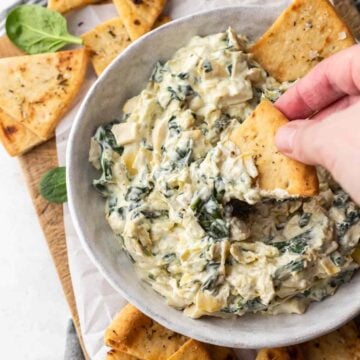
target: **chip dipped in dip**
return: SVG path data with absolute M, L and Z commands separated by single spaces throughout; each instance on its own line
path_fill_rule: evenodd
M 319 169 L 320 195 L 303 199 L 291 197 L 281 188 L 264 195 L 257 182 L 258 172 L 253 158 L 240 150 L 230 139 L 230 133 L 243 122 L 264 97 L 273 101 L 289 87 L 289 83 L 279 83 L 268 75 L 251 57 L 246 39 L 230 29 L 226 32 L 205 37 L 196 37 L 164 64 L 157 63 L 146 89 L 124 105 L 122 120 L 99 127 L 91 141 L 90 160 L 102 173 L 100 179 L 94 181 L 94 185 L 106 198 L 105 212 L 109 224 L 143 280 L 147 282 L 166 299 L 168 304 L 184 311 L 189 316 L 196 318 L 206 315 L 218 316 L 261 312 L 269 314 L 288 313 L 302 313 L 311 301 L 318 301 L 334 293 L 341 284 L 349 280 L 359 265 L 351 257 L 360 240 L 360 212 L 350 198 L 329 176 L 324 170 Z

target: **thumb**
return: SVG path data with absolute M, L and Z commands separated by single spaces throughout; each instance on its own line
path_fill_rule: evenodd
M 294 120 L 279 129 L 276 135 L 276 145 L 281 152 L 291 158 L 310 165 L 321 165 L 325 166 L 323 154 L 325 149 L 323 148 L 325 145 L 322 140 L 324 136 L 321 122 L 316 120 Z M 331 151 L 331 148 L 326 150 L 328 155 L 328 151 Z

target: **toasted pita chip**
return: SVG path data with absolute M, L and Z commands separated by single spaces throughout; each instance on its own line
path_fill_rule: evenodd
M 304 360 L 304 357 L 299 347 L 297 346 L 294 346 L 290 347 L 284 348 L 266 349 L 259 350 L 256 360 Z M 313 358 L 309 358 L 309 360 L 311 359 Z
M 116 316 L 108 328 L 105 333 L 105 344 L 114 349 L 142 359 L 151 360 L 166 360 L 182 346 L 188 339 L 165 328 L 155 322 L 143 314 L 133 306 L 129 304 Z
M 42 142 L 44 141 L 38 137 L 25 127 L 19 123 L 15 121 L 8 115 L 0 109 L 0 139 L 8 153 L 13 156 L 21 155 Z
M 107 353 L 106 360 L 139 360 L 139 358 L 129 355 L 125 353 L 114 350 L 111 350 Z
M 312 68 L 323 59 L 341 50 L 349 47 L 356 43 L 348 27 L 337 14 L 335 10 L 327 0 L 295 0 L 255 44 L 249 49 L 254 55 L 255 60 L 261 64 L 273 77 L 280 81 L 289 81 L 298 79 L 305 75 Z
M 156 21 L 153 27 L 153 29 L 157 28 L 173 20 L 172 19 L 170 16 L 164 15 L 160 15 L 160 16 Z
M 85 48 L 75 50 L 44 54 L 6 58 L 0 59 L 0 77 L 1 81 L 0 94 L 0 108 L 4 111 L 14 120 L 20 123 L 43 140 L 48 139 L 61 117 L 69 107 L 79 90 L 84 78 L 87 66 L 88 56 Z
M 89 50 L 91 60 L 97 75 L 100 75 L 105 68 L 111 63 L 113 59 L 125 49 L 131 42 L 131 41 L 121 19 L 117 17 L 102 23 L 90 31 L 81 36 L 87 49 Z
M 134 41 L 141 36 L 151 30 L 155 22 L 159 16 L 162 12 L 166 4 L 166 0 L 113 0 L 114 3 L 120 15 L 129 34 L 132 41 Z
M 254 158 L 259 174 L 258 178 L 260 189 L 267 191 L 278 189 L 286 190 L 290 195 L 297 196 L 310 196 L 315 195 L 318 191 L 318 180 L 315 168 L 298 162 L 287 157 L 279 152 L 275 144 L 275 134 L 280 127 L 288 122 L 284 115 L 273 106 L 271 102 L 267 100 L 263 100 L 249 117 L 231 135 L 231 139 L 241 150 L 243 154 L 249 154 Z
M 305 359 L 318 360 L 360 360 L 360 334 L 354 322 L 350 322 L 338 330 L 314 340 L 300 345 L 302 351 L 304 355 Z
M 190 339 L 175 353 L 171 356 L 170 356 L 168 360 L 212 360 L 212 357 L 208 350 L 208 349 L 205 344 L 202 344 L 202 343 L 192 339 Z
M 238 358 L 237 357 L 233 350 L 229 348 L 222 347 L 208 344 L 206 344 L 206 346 L 208 350 L 211 355 L 212 359 L 221 360 L 235 360 Z
M 82 7 L 86 5 L 97 3 L 103 0 L 49 0 L 48 3 L 48 8 L 56 11 L 62 13 L 72 10 L 76 8 Z

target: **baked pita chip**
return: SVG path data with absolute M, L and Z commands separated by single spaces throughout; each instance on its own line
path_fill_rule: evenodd
M 132 41 L 134 41 L 144 34 L 150 31 L 159 16 L 162 12 L 166 4 L 166 0 L 113 0 L 114 3 L 123 21 L 129 35 Z
M 297 346 L 294 346 L 290 347 L 284 348 L 264 349 L 260 350 L 257 355 L 256 360 L 305 360 L 303 355 L 299 347 Z M 313 358 L 309 358 L 309 360 L 311 359 Z
M 237 360 L 237 356 L 236 355 L 232 349 L 218 346 L 207 344 L 206 345 L 206 346 L 213 359 L 220 360 Z
M 105 333 L 105 344 L 110 347 L 118 351 L 123 352 L 141 359 L 152 360 L 166 360 L 180 348 L 188 339 L 184 336 L 175 333 L 161 326 L 129 304 L 116 316 L 108 328 Z
M 85 47 L 89 50 L 91 60 L 94 68 L 97 75 L 100 75 L 103 71 L 112 61 L 119 54 L 131 43 L 131 41 L 121 19 L 117 17 L 102 23 L 90 31 L 81 36 L 84 42 Z
M 275 22 L 255 44 L 248 50 L 254 55 L 254 59 L 268 71 L 270 75 L 280 81 L 288 81 L 295 80 L 302 77 L 320 61 L 341 50 L 349 47 L 355 44 L 355 40 L 345 22 L 340 18 L 331 4 L 326 0 L 295 0 L 280 16 Z
M 203 344 L 195 340 L 191 339 L 190 338 L 178 351 L 168 358 L 168 360 L 212 360 L 213 358 L 209 352 L 208 349 L 205 344 Z
M 139 358 L 129 355 L 125 353 L 114 350 L 111 350 L 107 353 L 106 360 L 139 360 Z
M 278 189 L 286 190 L 291 196 L 311 196 L 317 194 L 318 190 L 318 180 L 315 167 L 305 165 L 289 158 L 279 152 L 275 144 L 275 135 L 278 129 L 288 122 L 284 115 L 273 106 L 271 102 L 267 100 L 263 100 L 254 111 L 231 135 L 231 139 L 240 149 L 244 155 L 246 154 L 250 155 L 254 158 L 259 174 L 258 178 L 260 189 L 267 191 Z
M 160 16 L 156 21 L 153 27 L 153 29 L 155 29 L 173 20 L 172 19 L 170 16 L 164 15 L 160 15 Z
M 55 11 L 62 13 L 64 13 L 71 10 L 91 4 L 98 3 L 103 0 L 49 0 L 48 3 L 48 8 Z
M 82 48 L 74 50 L 53 53 L 5 58 L 0 59 L 0 77 L 1 81 L 0 94 L 0 108 L 4 111 L 14 120 L 24 126 L 44 141 L 50 137 L 61 117 L 66 111 L 77 94 L 85 77 L 88 59 L 87 51 Z
M 21 155 L 42 142 L 44 141 L 41 139 L 25 127 L 18 122 L 14 121 L 10 116 L 0 109 L 0 139 L 2 143 L 7 151 L 11 156 L 16 156 Z
M 360 334 L 354 322 L 350 322 L 338 330 L 314 340 L 300 345 L 302 351 L 304 355 L 305 359 L 318 360 L 359 360 L 360 358 Z

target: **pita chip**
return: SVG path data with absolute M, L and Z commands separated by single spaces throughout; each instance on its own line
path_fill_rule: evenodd
M 258 180 L 260 188 L 265 191 L 272 191 L 276 189 L 282 189 L 286 191 L 292 196 L 311 196 L 318 193 L 318 181 L 315 167 L 309 166 L 289 158 L 279 152 L 275 144 L 275 135 L 277 131 L 281 126 L 285 125 L 288 121 L 282 113 L 273 106 L 271 102 L 267 100 L 263 100 L 249 117 L 232 133 L 230 138 L 240 149 L 243 154 L 247 154 L 253 157 L 259 173 Z
M 353 360 L 360 359 L 360 343 L 359 332 L 355 323 L 351 322 L 341 328 L 329 334 L 305 343 L 300 345 L 302 351 L 304 355 L 305 359 L 318 360 L 326 359 L 327 360 Z
M 23 154 L 37 145 L 44 141 L 41 139 L 25 127 L 18 122 L 14 120 L 2 110 L 0 108 L 0 139 L 2 143 L 7 151 L 11 156 L 17 156 Z
M 107 353 L 106 360 L 139 360 L 138 358 L 131 355 L 129 355 L 125 353 L 117 351 L 112 349 Z
M 283 348 L 265 349 L 261 349 L 258 353 L 256 359 L 257 360 L 305 360 L 305 359 L 301 351 L 299 346 L 292 346 L 290 347 Z
M 346 24 L 339 16 L 332 5 L 326 0 L 295 0 L 280 16 L 275 22 L 249 50 L 254 55 L 254 59 L 272 76 L 279 81 L 291 81 L 302 77 L 306 74 L 318 63 L 323 59 L 328 57 L 341 50 L 349 47 L 355 44 L 355 40 Z
M 168 360 L 212 360 L 212 357 L 207 348 L 206 345 L 192 339 L 190 339 L 175 353 L 171 356 L 170 356 Z
M 13 57 L 0 59 L 0 76 L 1 80 L 0 95 L 0 108 L 15 121 L 25 127 L 42 140 L 47 140 L 53 132 L 62 115 L 67 111 L 78 92 L 84 79 L 87 67 L 88 55 L 84 48 L 54 53 Z
M 119 54 L 131 43 L 131 41 L 121 19 L 117 17 L 102 23 L 93 29 L 81 36 L 84 42 L 85 47 L 89 50 L 90 58 L 97 75 L 100 75 L 103 71 L 112 61 Z
M 144 34 L 150 31 L 155 23 L 157 19 L 162 12 L 166 4 L 166 0 L 113 0 L 114 4 L 122 19 L 129 35 L 132 41 L 134 41 Z
M 188 339 L 185 337 L 165 328 L 158 324 L 131 305 L 129 304 L 116 316 L 109 326 L 105 333 L 105 344 L 110 347 L 118 351 L 123 352 L 141 359 L 152 360 L 166 360 L 180 348 Z
M 170 16 L 164 15 L 160 15 L 160 16 L 156 21 L 153 27 L 153 29 L 155 29 L 173 20 L 172 19 Z
M 88 5 L 100 2 L 101 0 L 49 0 L 48 3 L 48 8 L 55 11 L 62 13 L 64 13 L 71 10 Z

